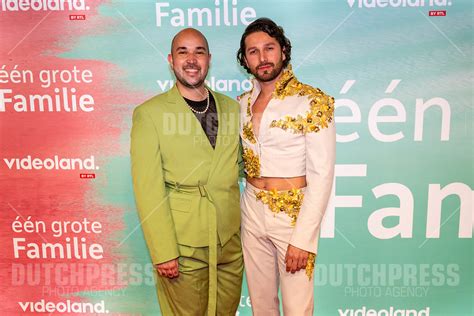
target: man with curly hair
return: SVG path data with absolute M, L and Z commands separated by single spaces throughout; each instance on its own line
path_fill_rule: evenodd
M 321 223 L 329 198 L 333 181 L 335 160 L 335 129 L 333 117 L 334 99 L 320 90 L 298 81 L 291 68 L 291 43 L 286 37 L 282 28 L 269 19 L 261 17 L 249 25 L 242 36 L 237 57 L 241 65 L 254 77 L 252 90 L 240 96 L 241 118 L 241 135 L 247 184 L 241 202 L 243 253 L 248 286 L 254 315 L 280 315 L 278 289 L 281 289 L 283 311 L 285 315 L 312 315 L 314 306 L 314 287 L 312 278 Z

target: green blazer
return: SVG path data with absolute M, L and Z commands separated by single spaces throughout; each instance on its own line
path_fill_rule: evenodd
M 210 144 L 199 122 L 187 105 L 175 85 L 172 89 L 154 97 L 135 108 L 133 115 L 133 125 L 131 133 L 131 160 L 133 183 L 137 208 L 145 238 L 153 263 L 157 264 L 179 257 L 178 244 L 196 247 L 213 246 L 217 241 L 224 245 L 240 228 L 240 215 L 238 179 L 239 171 L 239 106 L 237 102 L 222 94 L 211 91 L 216 103 L 218 114 L 218 133 L 215 150 Z

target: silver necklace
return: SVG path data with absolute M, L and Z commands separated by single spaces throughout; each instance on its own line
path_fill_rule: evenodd
M 188 107 L 195 113 L 199 114 L 203 114 L 206 113 L 209 108 L 210 103 L 209 92 L 207 88 L 206 90 L 206 94 L 207 104 L 205 109 L 201 111 L 195 110 L 192 106 L 187 103 Z

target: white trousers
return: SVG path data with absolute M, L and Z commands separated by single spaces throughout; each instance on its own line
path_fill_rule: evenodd
M 278 292 L 280 286 L 282 298 L 283 312 L 284 316 L 304 316 L 313 314 L 314 298 L 314 288 L 313 279 L 309 280 L 304 268 L 292 274 L 286 271 L 285 257 L 293 229 L 291 218 L 285 212 L 274 213 L 261 201 L 256 199 L 255 192 L 261 191 L 247 182 L 246 187 L 241 198 L 242 218 L 242 239 L 245 270 L 252 308 L 253 316 L 265 316 L 280 315 Z

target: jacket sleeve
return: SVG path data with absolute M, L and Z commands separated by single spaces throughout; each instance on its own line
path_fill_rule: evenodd
M 304 196 L 303 201 L 291 239 L 289 244 L 312 253 L 317 253 L 317 244 L 319 237 L 321 222 L 325 213 L 332 187 L 334 175 L 335 161 L 336 134 L 335 129 L 334 120 L 326 127 L 321 129 L 317 132 L 310 132 L 305 134 L 306 157 L 306 177 L 307 185 Z
M 179 255 L 175 230 L 173 221 L 170 210 L 169 203 L 165 188 L 159 142 L 158 134 L 151 118 L 144 107 L 140 106 L 134 110 L 133 117 L 133 124 L 131 132 L 131 163 L 134 193 L 139 216 L 144 235 L 153 264 L 159 264 L 177 258 Z
M 243 158 L 243 150 L 242 141 L 239 135 L 239 146 L 238 159 L 239 175 L 239 179 L 245 179 L 246 175 L 245 174 L 245 168 Z

